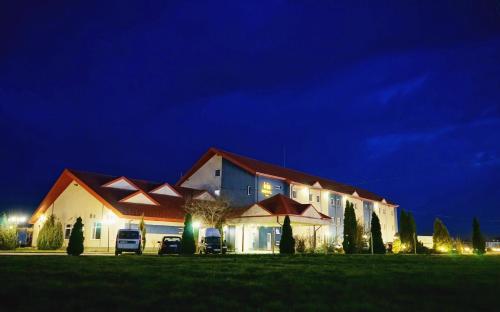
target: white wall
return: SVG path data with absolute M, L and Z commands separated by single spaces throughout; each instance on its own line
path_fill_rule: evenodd
M 84 188 L 73 181 L 60 195 L 44 214 L 47 218 L 53 213 L 62 223 L 64 232 L 67 224 L 73 225 L 80 216 L 84 225 L 84 248 L 108 248 L 108 229 L 109 231 L 109 244 L 111 251 L 114 247 L 118 229 L 129 228 L 129 223 L 134 224 L 139 224 L 139 219 L 126 219 L 117 217 L 114 213 L 88 192 Z M 161 241 L 163 234 L 146 234 L 146 247 L 158 247 L 157 241 Z M 101 239 L 92 239 L 93 222 L 101 222 Z M 35 247 L 38 233 L 42 226 L 40 217 L 34 225 L 33 238 L 33 244 Z M 165 222 L 157 221 L 146 221 L 147 224 L 182 226 L 182 223 Z M 113 220 L 110 224 L 106 224 L 106 220 Z M 66 238 L 64 245 L 67 245 L 68 241 Z
M 208 191 L 213 194 L 215 190 L 221 190 L 222 163 L 222 156 L 215 155 L 209 160 L 193 174 L 184 182 L 183 182 L 181 186 L 199 189 L 209 190 Z M 215 176 L 215 172 L 217 169 L 221 169 L 221 176 Z

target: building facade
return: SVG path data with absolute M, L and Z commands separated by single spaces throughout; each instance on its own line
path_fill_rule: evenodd
M 84 225 L 85 248 L 114 248 L 117 229 L 137 227 L 140 219 L 144 218 L 147 230 L 146 247 L 155 247 L 163 235 L 181 235 L 185 213 L 183 207 L 187 200 L 212 200 L 219 196 L 228 200 L 233 210 L 224 229 L 226 241 L 230 249 L 236 252 L 273 252 L 278 248 L 281 228 L 285 215 L 291 218 L 294 235 L 303 237 L 316 246 L 325 243 L 342 243 L 344 206 L 347 200 L 354 203 L 357 218 L 367 233 L 370 227 L 371 213 L 375 212 L 379 217 L 384 242 L 391 242 L 397 230 L 397 205 L 380 196 L 365 190 L 224 151 L 211 147 L 177 183 L 173 185 L 71 170 L 65 170 L 32 216 L 30 222 L 34 224 L 33 242 L 35 246 L 39 230 L 48 216 L 53 213 L 63 224 L 65 238 L 69 238 L 69 234 L 76 218 L 82 217 Z

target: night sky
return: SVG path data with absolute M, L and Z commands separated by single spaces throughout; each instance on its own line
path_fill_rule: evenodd
M 400 1 L 270 1 L 255 4 L 243 4 L 239 1 L 196 3 L 189 1 L 3 1 L 0 5 L 0 193 L 0 210 L 32 212 L 65 167 L 173 183 L 211 146 L 281 165 L 286 149 L 286 166 L 371 190 L 394 201 L 415 215 L 419 234 L 431 234 L 434 217 L 440 216 L 453 235 L 470 236 L 472 216 L 478 216 L 484 233 L 500 235 L 500 1 Z

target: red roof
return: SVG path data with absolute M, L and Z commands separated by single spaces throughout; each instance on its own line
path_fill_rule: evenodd
M 180 185 L 184 182 L 211 158 L 216 154 L 231 162 L 241 168 L 254 175 L 260 174 L 272 176 L 286 180 L 290 183 L 292 182 L 309 185 L 311 186 L 317 182 L 325 189 L 351 195 L 355 192 L 362 198 L 377 201 L 381 201 L 385 198 L 363 189 L 344 184 L 331 180 L 304 173 L 299 171 L 282 167 L 250 158 L 211 147 L 195 164 L 175 185 Z M 386 199 L 387 204 L 396 205 Z
M 271 197 L 261 201 L 248 207 L 238 209 L 234 209 L 229 216 L 231 218 L 240 217 L 246 211 L 255 205 L 257 205 L 267 211 L 271 214 L 276 216 L 291 215 L 301 216 L 305 211 L 311 207 L 321 216 L 321 219 L 331 219 L 330 217 L 318 211 L 310 204 L 302 204 L 288 197 L 281 194 L 278 194 Z
M 61 175 L 33 215 L 30 222 L 35 222 L 39 215 L 46 211 L 47 209 L 67 187 L 73 181 L 75 181 L 120 217 L 135 218 L 140 218 L 143 214 L 145 219 L 149 220 L 179 222 L 183 222 L 185 212 L 182 208 L 186 201 L 204 192 L 204 191 L 177 186 L 173 187 L 182 197 L 151 193 L 149 192 L 164 184 L 156 182 L 134 179 L 126 179 L 144 193 L 159 205 L 152 205 L 123 202 L 120 201 L 139 191 L 113 188 L 102 186 L 121 177 L 88 172 L 79 171 L 66 169 Z
M 302 213 L 310 207 L 314 207 L 310 204 L 302 204 L 288 197 L 281 194 L 278 194 L 267 199 L 261 201 L 256 204 L 265 209 L 274 215 L 302 215 Z M 330 217 L 320 213 L 320 212 L 315 209 L 321 216 L 322 219 L 331 219 Z

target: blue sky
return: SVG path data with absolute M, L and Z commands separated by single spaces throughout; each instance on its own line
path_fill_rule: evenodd
M 391 199 L 415 214 L 419 232 L 431 234 L 433 219 L 439 215 L 454 235 L 469 236 L 472 216 L 478 216 L 485 232 L 500 235 L 500 207 L 496 194 L 500 181 L 500 6 L 499 1 L 384 1 L 374 4 L 357 1 L 334 2 L 266 1 L 260 3 L 148 1 L 134 3 L 81 1 L 41 3 L 12 1 L 0 4 L 0 137 L 4 145 L 0 153 L 1 189 L 0 210 L 33 210 L 65 167 L 154 180 L 174 182 L 210 145 L 281 165 L 285 147 L 287 166 L 372 190 Z

